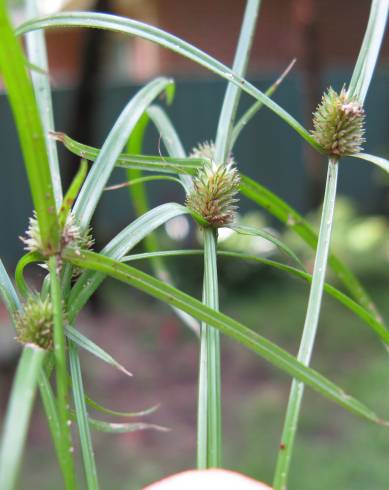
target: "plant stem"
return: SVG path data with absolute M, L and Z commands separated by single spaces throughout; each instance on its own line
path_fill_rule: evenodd
M 13 490 L 15 487 L 27 434 L 29 421 L 33 405 L 39 373 L 47 351 L 31 344 L 25 346 L 21 355 L 13 384 L 4 424 L 0 453 L 0 488 L 3 490 Z
M 318 324 L 328 257 L 336 195 L 338 168 L 338 161 L 334 158 L 329 159 L 327 179 L 317 249 L 308 304 L 303 332 L 298 355 L 298 360 L 308 366 L 310 362 Z M 281 441 L 273 486 L 275 490 L 286 490 L 286 485 L 293 449 L 304 388 L 304 384 L 293 379 Z
M 197 454 L 198 468 L 221 467 L 222 452 L 221 405 L 220 344 L 220 334 L 218 330 L 203 323 L 201 327 L 199 374 L 199 384 Z M 240 97 L 241 89 L 229 82 L 225 95 L 218 125 L 215 144 L 215 160 L 220 165 L 225 164 L 231 149 L 231 137 L 236 113 Z M 215 310 L 219 310 L 217 266 L 217 231 L 207 227 L 204 231 L 204 269 L 203 302 Z M 255 30 L 256 22 L 261 0 L 248 0 L 246 6 L 233 66 L 233 71 L 241 76 L 245 74 Z
M 50 277 L 51 297 L 53 305 L 54 319 L 53 337 L 54 341 L 54 352 L 56 379 L 58 416 L 62 434 L 61 441 L 61 457 L 65 470 L 64 475 L 66 488 L 71 489 L 75 488 L 75 474 L 72 454 L 74 450 L 72 444 L 70 428 L 70 417 L 68 407 L 68 377 L 66 365 L 65 338 L 64 334 L 63 313 L 63 305 L 60 284 L 60 280 L 57 272 L 58 264 L 58 260 L 56 256 L 51 256 L 48 263 L 49 267 Z
M 218 330 L 204 323 L 201 325 L 200 346 L 199 387 L 198 416 L 198 468 L 220 467 L 221 463 L 221 397 L 220 374 L 220 335 Z M 205 228 L 204 233 L 204 270 L 203 303 L 217 311 L 219 307 L 218 294 L 217 264 L 216 260 L 217 232 L 211 228 Z

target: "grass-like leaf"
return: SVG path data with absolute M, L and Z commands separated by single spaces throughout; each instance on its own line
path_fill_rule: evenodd
M 58 27 L 83 27 L 103 29 L 109 30 L 143 38 L 153 42 L 173 51 L 201 65 L 225 79 L 235 84 L 248 94 L 259 100 L 288 124 L 314 148 L 321 151 L 321 147 L 316 142 L 310 134 L 297 120 L 281 107 L 246 80 L 238 76 L 229 68 L 214 58 L 199 49 L 177 37 L 150 25 L 137 21 L 117 16 L 105 14 L 86 12 L 67 12 L 59 14 L 28 21 L 18 27 L 17 31 L 19 35 L 38 29 Z
M 151 210 L 134 221 L 124 229 L 104 247 L 101 253 L 115 259 L 119 260 L 130 250 L 147 236 L 151 232 L 172 218 L 189 213 L 189 210 L 184 206 L 174 203 L 168 203 L 159 206 Z M 71 324 L 80 310 L 100 284 L 104 278 L 104 275 L 94 272 L 86 271 L 80 277 L 70 293 L 68 300 L 68 319 Z
M 57 149 L 55 143 L 49 136 L 49 132 L 54 130 L 54 120 L 51 91 L 48 70 L 48 63 L 44 32 L 40 31 L 35 31 L 26 35 L 26 47 L 28 58 L 28 66 L 31 72 L 31 79 L 40 116 L 42 123 L 46 146 L 47 150 L 54 196 L 57 210 L 59 210 L 63 198 L 62 193 L 62 188 L 61 177 L 59 169 L 59 161 Z M 38 0 L 25 0 L 27 18 L 32 18 L 39 15 Z
M 218 126 L 215 141 L 215 161 L 219 163 L 225 163 L 229 155 L 232 148 L 232 133 L 242 88 L 234 83 L 230 82 L 228 84 L 218 122 Z M 256 26 L 259 11 L 261 3 L 261 0 L 248 0 L 246 6 L 232 68 L 233 72 L 240 77 L 245 77 Z
M 47 352 L 34 345 L 27 345 L 24 348 L 19 361 L 11 392 L 3 427 L 0 452 L 0 488 L 3 490 L 13 490 L 15 487 L 27 434 L 29 421 L 36 392 L 38 378 L 46 353 Z
M 250 107 L 244 113 L 239 119 L 235 125 L 232 132 L 231 137 L 231 151 L 235 144 L 240 134 L 244 128 L 259 110 L 263 107 L 263 103 L 261 101 L 257 101 Z M 293 67 L 296 62 L 294 58 L 291 62 L 275 82 L 266 90 L 265 95 L 271 97 L 274 93 L 279 87 L 285 78 Z
M 6 307 L 9 314 L 11 318 L 21 307 L 21 304 L 18 296 L 10 278 L 0 258 L 0 296 Z
M 48 254 L 56 250 L 59 240 L 59 228 L 55 211 L 56 207 L 51 178 L 45 138 L 31 82 L 28 75 L 24 61 L 24 55 L 19 42 L 16 38 L 6 12 L 6 0 L 0 0 L 0 71 L 5 84 L 15 120 L 30 186 L 34 207 L 36 211 L 44 249 Z
M 82 382 L 81 368 L 76 345 L 71 341 L 69 344 L 69 360 L 72 383 L 73 396 L 77 423 L 79 431 L 82 455 L 83 459 L 85 475 L 88 490 L 99 490 L 99 485 L 98 480 L 97 471 L 91 437 L 87 411 L 84 394 L 83 381 Z
M 144 112 L 154 99 L 163 92 L 166 92 L 167 101 L 170 102 L 174 92 L 174 87 L 172 79 L 162 78 L 157 78 L 141 89 L 130 101 L 122 112 L 108 135 L 100 152 L 89 173 L 74 205 L 73 211 L 80 224 L 82 229 L 86 229 L 89 225 L 91 219 L 100 198 L 117 160 L 129 137 L 133 129 Z
M 363 104 L 372 78 L 383 39 L 389 10 L 389 0 L 372 0 L 370 13 L 367 27 L 364 38 L 349 86 L 350 95 L 357 97 L 361 104 Z
M 290 247 L 285 244 L 280 240 L 272 234 L 262 229 L 258 229 L 253 227 L 241 225 L 230 225 L 227 227 L 238 233 L 238 234 L 256 236 L 264 239 L 272 243 L 277 247 L 300 266 L 304 269 L 302 262 L 300 260 Z
M 383 323 L 379 322 L 373 314 L 351 298 L 328 283 L 324 283 L 324 291 L 338 301 L 355 314 L 378 336 L 383 343 L 389 346 L 389 332 Z M 312 275 L 296 268 L 276 261 L 260 257 L 239 252 L 234 252 L 218 250 L 218 256 L 236 258 L 256 262 L 279 270 L 310 283 L 312 279 Z M 148 259 L 156 257 L 178 257 L 198 255 L 203 255 L 203 250 L 175 250 L 152 253 L 142 253 L 126 256 L 121 259 L 122 262 L 129 262 Z
M 89 417 L 88 419 L 90 427 L 94 430 L 100 432 L 111 433 L 115 434 L 120 433 L 127 433 L 145 430 L 155 430 L 161 432 L 167 432 L 170 430 L 162 426 L 157 425 L 148 423 L 133 422 L 129 423 L 123 423 L 107 422 L 99 420 Z
M 312 369 L 305 366 L 296 360 L 293 356 L 270 341 L 233 319 L 204 305 L 200 301 L 181 291 L 143 272 L 105 256 L 91 252 L 86 251 L 79 254 L 68 248 L 64 253 L 64 259 L 77 266 L 97 271 L 114 278 L 138 289 L 166 303 L 181 309 L 199 320 L 211 325 L 241 344 L 253 351 L 272 364 L 348 410 L 375 423 L 388 424 L 363 404 L 347 394 L 335 384 Z
M 132 376 L 132 374 L 126 369 L 109 354 L 105 350 L 100 347 L 87 337 L 73 327 L 68 324 L 65 328 L 65 333 L 66 337 L 79 347 L 87 351 L 96 357 L 100 359 L 128 376 Z
M 113 415 L 119 417 L 129 418 L 146 416 L 151 414 L 158 410 L 160 405 L 155 405 L 147 409 L 141 411 L 133 412 L 126 412 L 113 410 L 105 407 L 93 400 L 85 394 L 85 399 L 87 404 L 94 409 L 98 411 L 106 414 Z
M 163 173 L 180 174 L 188 174 L 193 175 L 204 165 L 204 160 L 192 158 L 176 158 L 155 156 L 137 155 L 122 153 L 121 152 L 116 161 L 116 166 L 125 169 L 133 169 Z M 64 144 L 65 147 L 74 154 L 91 161 L 95 161 L 101 151 L 101 149 L 85 145 L 76 141 L 64 133 L 51 133 L 52 137 Z
M 241 180 L 240 192 L 246 197 L 257 204 L 286 225 L 303 239 L 312 249 L 316 249 L 318 237 L 317 234 L 303 216 L 268 189 L 245 175 L 240 174 Z M 372 313 L 379 322 L 383 322 L 382 318 L 377 309 L 374 303 L 362 285 L 349 268 L 333 254 L 330 254 L 328 262 L 333 271 L 355 299 L 369 311 Z
M 386 172 L 389 172 L 389 161 L 381 157 L 376 156 L 364 153 L 358 153 L 350 156 L 365 160 L 377 166 Z
M 53 441 L 59 465 L 63 476 L 65 487 L 67 490 L 76 489 L 75 479 L 76 477 L 73 458 L 71 452 L 67 455 L 62 450 L 63 439 L 62 438 L 62 432 L 55 399 L 48 377 L 42 368 L 38 380 L 40 393 L 50 431 Z

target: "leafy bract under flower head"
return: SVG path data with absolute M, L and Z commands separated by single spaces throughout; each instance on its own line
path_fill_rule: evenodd
M 314 113 L 313 120 L 314 129 L 311 133 L 315 139 L 328 154 L 338 157 L 345 155 L 350 155 L 361 152 L 364 141 L 364 121 L 365 113 L 363 108 L 357 100 L 358 99 L 349 96 L 347 91 L 344 86 L 339 94 L 330 87 L 327 92 L 323 95 L 321 102 Z
M 214 161 L 214 145 L 211 143 L 203 143 L 192 150 L 191 157 L 208 159 L 204 165 L 193 179 L 193 186 L 186 199 L 186 205 L 193 211 L 200 216 L 207 222 L 209 226 L 216 228 L 225 226 L 232 223 L 235 218 L 237 208 L 236 204 L 238 201 L 237 196 L 240 180 L 233 158 L 230 156 L 226 164 L 219 164 Z

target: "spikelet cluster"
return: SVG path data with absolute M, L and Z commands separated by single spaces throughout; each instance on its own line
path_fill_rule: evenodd
M 193 179 L 193 186 L 186 199 L 186 205 L 193 211 L 205 219 L 209 226 L 216 228 L 225 226 L 233 222 L 235 218 L 237 207 L 236 203 L 238 202 L 237 195 L 240 181 L 238 172 L 232 157 L 228 159 L 227 163 L 222 165 L 218 164 L 214 161 L 214 145 L 211 143 L 204 143 L 193 149 L 190 156 L 194 158 L 204 158 L 208 160 Z
M 345 155 L 350 155 L 361 152 L 364 141 L 364 120 L 365 114 L 363 108 L 355 98 L 349 96 L 347 91 L 344 86 L 339 94 L 331 88 L 323 95 L 321 102 L 314 113 L 313 121 L 314 129 L 311 133 L 315 139 L 329 155 L 339 157 Z
M 60 250 L 62 250 L 67 246 L 71 245 L 79 249 L 88 249 L 92 247 L 94 242 L 92 237 L 90 228 L 87 232 L 82 232 L 75 219 L 73 214 L 69 213 L 65 224 L 61 233 Z M 44 249 L 39 228 L 39 226 L 35 211 L 32 217 L 29 220 L 29 225 L 25 237 L 20 237 L 25 246 L 25 249 L 31 252 L 38 252 L 44 255 Z
M 17 340 L 24 344 L 34 344 L 46 350 L 51 350 L 53 346 L 53 307 L 49 297 L 43 300 L 38 294 L 31 294 L 25 302 L 23 311 L 16 313 L 14 319 L 17 335 Z

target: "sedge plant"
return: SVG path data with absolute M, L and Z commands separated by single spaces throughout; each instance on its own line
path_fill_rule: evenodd
M 132 374 L 104 349 L 83 335 L 77 322 L 78 314 L 106 277 L 110 276 L 171 306 L 184 323 L 199 335 L 199 384 L 197 442 L 197 464 L 199 468 L 222 466 L 222 437 L 221 398 L 220 333 L 228 336 L 294 378 L 284 431 L 287 438 L 277 464 L 274 488 L 285 488 L 304 384 L 349 411 L 376 424 L 389 425 L 370 408 L 308 365 L 319 316 L 323 291 L 331 295 L 364 321 L 385 345 L 389 345 L 389 334 L 386 326 L 366 291 L 350 270 L 329 249 L 339 159 L 345 154 L 364 159 L 388 171 L 389 164 L 385 159 L 362 153 L 363 105 L 382 41 L 389 4 L 388 0 L 373 0 L 366 36 L 350 84 L 339 93 L 329 89 L 315 117 L 314 131 L 310 132 L 271 98 L 285 74 L 264 94 L 244 78 L 260 6 L 260 0 L 248 0 L 232 69 L 181 39 L 150 25 L 118 16 L 86 12 L 69 12 L 38 18 L 35 0 L 27 0 L 29 20 L 14 30 L 10 22 L 4 0 L 0 0 L 0 72 L 5 84 L 20 141 L 34 208 L 24 240 L 27 253 L 20 259 L 15 272 L 16 289 L 1 262 L 0 267 L 0 292 L 23 348 L 14 379 L 2 431 L 0 455 L 0 488 L 10 490 L 16 487 L 34 399 L 39 389 L 65 488 L 74 489 L 82 486 L 74 461 L 72 423 L 76 423 L 83 462 L 85 489 L 100 489 L 98 469 L 94 456 L 92 430 L 117 433 L 143 429 L 166 430 L 162 427 L 141 422 L 111 423 L 91 418 L 89 408 L 115 416 L 143 416 L 153 408 L 137 414 L 115 412 L 90 399 L 86 393 L 79 350 L 86 350 L 123 373 Z M 163 93 L 168 105 L 174 100 L 174 80 L 161 76 L 146 84 L 125 106 L 100 148 L 94 148 L 57 131 L 54 125 L 43 29 L 74 26 L 109 30 L 146 39 L 202 65 L 228 82 L 214 143 L 201 142 L 188 156 L 172 123 L 162 107 L 155 105 L 155 100 Z M 329 170 L 321 228 L 318 235 L 295 210 L 259 183 L 240 173 L 232 155 L 234 145 L 245 126 L 261 107 L 268 107 L 318 152 L 329 155 Z M 218 255 L 265 264 L 311 282 L 311 290 L 300 354 L 296 357 L 241 323 L 219 311 L 217 260 Z M 93 251 L 93 233 L 90 223 L 111 174 L 125 168 L 131 195 L 138 216 L 107 243 L 100 252 Z M 313 275 L 308 274 L 293 250 L 265 230 L 241 225 L 236 217 L 239 193 L 265 209 L 295 232 L 317 252 Z M 228 227 L 237 233 L 259 236 L 273 242 L 292 265 L 241 253 L 222 252 L 216 247 L 219 227 Z M 155 231 L 172 218 L 183 215 L 190 217 L 203 232 L 203 250 L 161 250 Z M 202 301 L 174 287 L 165 258 L 198 255 L 204 256 Z M 150 208 L 144 184 L 159 180 L 168 180 L 183 189 L 186 198 Z M 56 140 L 81 158 L 80 169 L 66 193 L 62 188 Z M 156 125 L 169 157 L 143 155 L 142 148 L 144 130 L 151 123 Z M 33 290 L 24 279 L 24 268 L 31 263 L 43 264 L 48 271 L 40 291 Z M 327 260 L 330 266 L 348 291 L 348 295 L 324 282 Z M 252 107 L 235 122 L 240 96 L 244 91 L 254 99 Z M 129 264 L 141 260 L 150 260 L 155 275 L 148 274 Z M 131 249 L 145 240 L 146 253 L 134 254 Z M 25 54 L 18 37 L 25 34 L 27 50 Z

